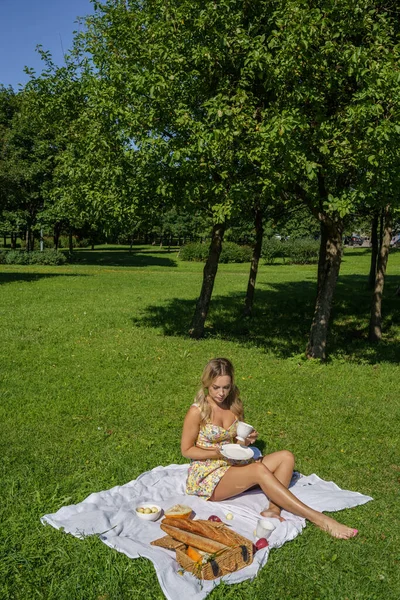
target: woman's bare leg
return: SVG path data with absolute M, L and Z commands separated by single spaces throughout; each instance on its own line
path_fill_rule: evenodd
M 293 454 L 290 451 L 282 450 L 263 457 L 262 462 L 285 487 L 288 488 L 293 474 L 295 459 Z M 262 511 L 261 516 L 265 517 L 279 518 L 282 522 L 284 520 L 281 516 L 281 507 L 270 500 L 268 509 Z
M 274 475 L 262 462 L 258 462 L 240 467 L 230 467 L 216 487 L 210 499 L 212 501 L 221 501 L 241 493 L 255 485 L 259 485 L 266 496 L 268 496 L 275 505 L 284 509 L 294 514 L 307 519 L 320 528 L 328 532 L 334 537 L 347 539 L 356 535 L 356 530 L 350 528 L 325 515 L 322 513 L 311 508 L 302 502 L 291 493 Z

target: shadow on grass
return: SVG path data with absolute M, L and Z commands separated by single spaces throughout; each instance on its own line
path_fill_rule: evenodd
M 205 337 L 239 342 L 245 346 L 261 347 L 281 358 L 286 358 L 304 353 L 307 342 L 313 314 L 316 289 L 314 281 L 288 282 L 269 285 L 260 285 L 257 290 L 252 318 L 243 318 L 242 313 L 245 294 L 237 293 L 213 297 L 206 326 Z M 372 344 L 367 341 L 371 294 L 367 287 L 367 277 L 352 275 L 341 277 L 337 286 L 328 341 L 328 351 L 331 356 L 346 357 L 352 360 L 373 363 L 384 361 L 399 363 L 400 357 L 399 331 L 400 327 L 400 300 L 395 294 L 397 277 L 387 276 L 383 304 L 383 330 L 384 340 L 378 344 Z M 196 302 L 176 298 L 164 305 L 152 305 L 144 309 L 142 316 L 133 320 L 134 325 L 140 327 L 161 327 L 166 336 L 187 336 Z
M 139 267 L 151 267 L 155 266 L 164 267 L 177 267 L 177 262 L 173 257 L 173 248 L 169 253 L 168 249 L 162 249 L 151 247 L 133 247 L 132 250 L 116 246 L 91 250 L 87 249 L 75 249 L 70 262 L 77 264 L 96 266 Z
M 4 272 L 0 274 L 0 285 L 5 284 L 17 282 L 35 282 L 43 279 L 57 277 L 87 277 L 88 275 L 84 274 L 52 273 L 37 273 L 15 272 Z

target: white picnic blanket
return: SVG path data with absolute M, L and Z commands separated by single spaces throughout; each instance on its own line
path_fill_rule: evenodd
M 93 493 L 80 503 L 63 507 L 53 514 L 46 514 L 41 519 L 42 523 L 50 525 L 78 537 L 96 534 L 106 545 L 123 553 L 131 558 L 145 557 L 153 562 L 160 585 L 167 599 L 172 600 L 190 597 L 194 600 L 203 600 L 221 580 L 200 581 L 188 572 L 181 573 L 173 551 L 149 545 L 151 541 L 166 535 L 160 528 L 160 520 L 153 522 L 143 520 L 136 516 L 135 506 L 140 502 L 153 502 L 166 509 L 178 503 L 191 506 L 197 518 L 206 519 L 213 513 L 233 527 L 235 531 L 251 540 L 255 540 L 254 534 L 260 513 L 266 506 L 266 499 L 261 491 L 254 490 L 222 502 L 208 502 L 200 498 L 184 494 L 188 464 L 180 465 L 160 466 L 142 474 L 136 479 L 124 485 Z M 317 475 L 303 476 L 297 473 L 293 478 L 290 489 L 296 496 L 311 507 L 320 511 L 337 511 L 366 503 L 373 498 L 358 493 L 340 489 L 335 483 L 322 480 Z M 305 526 L 305 520 L 283 510 L 282 515 L 287 520 L 281 523 L 276 520 L 277 526 L 269 539 L 269 547 L 257 552 L 251 565 L 222 578 L 227 583 L 237 583 L 256 576 L 259 569 L 267 562 L 270 548 L 277 548 L 296 537 Z M 234 520 L 227 521 L 226 516 L 230 512 Z

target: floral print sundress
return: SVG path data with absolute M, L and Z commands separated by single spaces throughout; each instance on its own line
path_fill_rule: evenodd
M 240 461 L 220 459 L 207 459 L 205 460 L 191 460 L 186 483 L 186 493 L 190 495 L 195 495 L 200 496 L 207 500 L 211 497 L 215 488 L 230 466 L 237 465 L 250 464 L 254 460 Z M 211 423 L 207 423 L 201 427 L 197 439 L 196 446 L 200 448 L 209 448 L 218 444 L 229 443 L 234 443 L 235 439 L 238 419 L 236 419 L 228 429 Z

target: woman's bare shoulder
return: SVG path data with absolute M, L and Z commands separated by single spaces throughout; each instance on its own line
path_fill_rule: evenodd
M 198 422 L 198 424 L 201 420 L 201 412 L 200 407 L 196 404 L 192 404 L 188 410 L 185 418 L 186 420 L 190 420 L 192 422 Z

